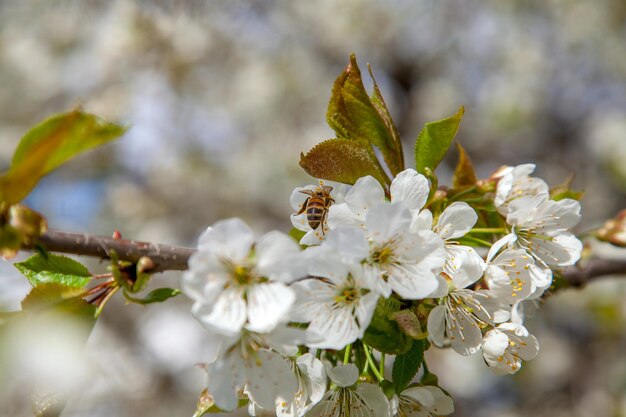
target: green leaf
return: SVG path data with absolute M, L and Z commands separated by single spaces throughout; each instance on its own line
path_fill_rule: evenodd
M 392 375 L 393 383 L 396 393 L 399 394 L 404 390 L 415 376 L 424 360 L 425 341 L 421 340 L 415 340 L 410 348 L 406 353 L 399 355 L 395 358 L 392 370 Z
M 357 141 L 368 147 L 375 146 L 380 150 L 390 170 L 394 176 L 404 169 L 404 164 L 402 148 L 397 130 L 394 124 L 370 69 L 370 74 L 374 84 L 374 92 L 371 98 L 363 85 L 361 73 L 354 54 L 350 57 L 350 62 L 342 73 L 335 81 L 327 111 L 327 121 L 329 125 L 337 134 L 338 138 Z
M 165 301 L 170 298 L 174 297 L 181 293 L 180 289 L 166 288 L 159 288 L 154 290 L 149 293 L 143 298 L 136 298 L 131 296 L 125 291 L 125 296 L 129 301 L 143 305 L 148 304 Z
M 364 176 L 371 175 L 379 181 L 384 186 L 389 180 L 370 150 L 366 146 L 361 143 L 344 139 L 332 139 L 320 143 L 312 149 L 305 155 L 301 153 L 300 166 L 310 175 L 317 178 L 349 184 L 353 184 L 360 178 Z
M 381 298 L 376 307 L 372 320 L 363 337 L 363 342 L 373 348 L 381 352 L 397 355 L 405 352 L 409 350 L 413 340 L 401 331 L 397 324 L 392 318 L 394 314 L 402 308 L 401 303 L 397 300 L 392 298 L 386 299 Z
M 105 121 L 92 114 L 85 113 L 80 110 L 75 110 L 70 112 L 57 115 L 42 122 L 27 132 L 20 142 L 14 154 L 11 166 L 7 173 L 0 177 L 0 201 L 6 201 L 10 203 L 16 203 L 22 200 L 34 187 L 42 177 L 80 153 L 91 149 L 113 140 L 124 134 L 128 128 Z
M 438 121 L 426 123 L 418 137 L 415 146 L 415 150 L 416 170 L 424 175 L 426 168 L 430 168 L 433 173 L 447 152 L 458 130 L 462 118 L 464 114 L 464 107 L 460 107 L 459 111 L 454 115 Z
M 472 187 L 476 185 L 477 179 L 473 164 L 463 147 L 458 142 L 456 143 L 459 155 L 457 164 L 453 178 L 453 189 L 457 190 Z
M 15 263 L 15 267 L 24 275 L 25 275 L 33 287 L 46 283 L 55 283 L 74 288 L 82 288 L 90 281 L 92 276 L 88 269 L 80 263 L 70 258 L 64 256 L 49 253 L 45 255 L 38 253 L 19 263 Z
M 74 318 L 87 320 L 90 325 L 96 322 L 94 317 L 96 309 L 94 305 L 89 304 L 79 297 L 85 292 L 80 288 L 69 287 L 61 284 L 53 283 L 43 283 L 32 289 L 28 295 L 23 299 L 21 304 L 23 312 L 34 313 L 59 313 L 68 314 Z

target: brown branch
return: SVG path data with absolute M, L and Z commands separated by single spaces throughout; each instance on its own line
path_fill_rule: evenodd
M 613 259 L 593 258 L 586 261 L 581 265 L 574 266 L 569 268 L 564 271 L 563 276 L 571 287 L 581 287 L 592 281 L 605 277 L 623 274 L 626 274 L 626 259 Z
M 98 257 L 110 260 L 111 249 L 115 251 L 119 259 L 135 263 L 142 257 L 149 257 L 155 265 L 150 271 L 159 272 L 170 270 L 187 270 L 189 257 L 195 252 L 195 249 L 123 239 L 116 239 L 85 234 L 69 233 L 53 230 L 43 234 L 38 243 L 49 251 Z M 626 259 L 622 260 L 594 258 L 587 261 L 581 266 L 576 266 L 566 269 L 563 274 L 564 279 L 573 287 L 580 287 L 596 279 L 612 275 L 626 274 Z
M 37 243 L 47 250 L 53 252 L 99 257 L 105 259 L 110 259 L 112 249 L 119 259 L 136 263 L 141 257 L 148 257 L 155 264 L 149 271 L 158 272 L 169 270 L 187 270 L 189 257 L 196 251 L 194 249 L 125 239 L 117 239 L 86 234 L 70 233 L 52 230 L 41 236 Z M 25 249 L 34 249 L 30 247 Z

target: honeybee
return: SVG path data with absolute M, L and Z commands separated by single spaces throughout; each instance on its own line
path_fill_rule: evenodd
M 297 214 L 298 215 L 306 211 L 308 225 L 314 230 L 321 226 L 322 234 L 325 234 L 323 223 L 327 215 L 329 208 L 335 200 L 329 195 L 333 188 L 332 186 L 323 185 L 315 190 L 301 190 L 300 192 L 309 196 L 305 201 Z

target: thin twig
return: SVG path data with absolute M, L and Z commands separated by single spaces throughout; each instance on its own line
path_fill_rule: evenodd
M 38 244 L 48 251 L 97 257 L 105 259 L 111 259 L 111 251 L 114 251 L 119 259 L 135 263 L 142 257 L 149 257 L 155 266 L 149 272 L 160 272 L 168 270 L 188 270 L 188 260 L 196 250 L 189 248 L 123 239 L 117 239 L 86 234 L 70 233 L 54 230 L 50 230 L 39 238 Z M 33 246 L 25 249 L 34 249 Z
M 187 270 L 189 257 L 194 253 L 196 249 L 123 239 L 117 239 L 86 234 L 70 233 L 55 230 L 51 230 L 44 234 L 37 243 L 48 251 L 98 257 L 105 259 L 110 259 L 110 251 L 114 250 L 120 260 L 136 262 L 143 256 L 150 258 L 155 265 L 150 272 L 160 272 L 168 270 Z M 626 260 L 594 258 L 586 261 L 581 265 L 567 268 L 562 275 L 571 286 L 580 287 L 599 278 L 616 275 L 626 274 Z M 35 249 L 34 245 L 23 249 Z

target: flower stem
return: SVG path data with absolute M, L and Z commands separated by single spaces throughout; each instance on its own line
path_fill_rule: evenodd
M 507 230 L 504 228 L 472 228 L 469 233 L 484 234 L 503 233 L 507 233 Z
M 380 366 L 380 373 L 383 377 L 384 376 L 385 364 L 385 353 L 383 352 L 381 353 Z
M 489 247 L 493 246 L 492 245 L 492 243 L 485 240 L 481 239 L 471 236 L 466 235 L 462 237 L 464 238 L 462 239 L 467 240 L 476 243 L 482 246 Z
M 344 357 L 343 362 L 344 365 L 348 364 L 350 357 L 351 353 L 351 349 L 352 345 L 350 344 L 348 344 L 345 349 Z
M 384 377 L 380 374 L 374 361 L 369 351 L 369 347 L 366 345 L 364 345 L 364 350 L 368 363 L 369 361 L 370 367 L 371 369 L 378 381 L 381 382 L 384 380 Z

